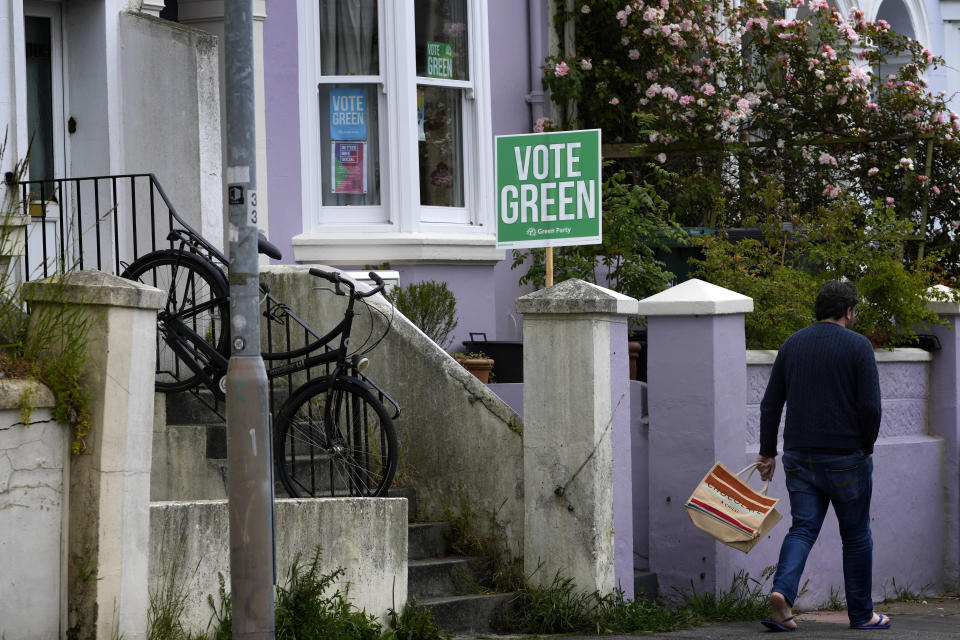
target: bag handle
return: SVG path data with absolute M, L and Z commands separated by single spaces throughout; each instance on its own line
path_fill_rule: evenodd
M 739 478 L 742 478 L 743 474 L 749 471 L 749 473 L 745 479 L 743 479 L 745 483 L 749 483 L 750 479 L 754 473 L 759 467 L 759 462 L 754 462 L 747 466 L 735 475 Z M 768 491 L 770 482 L 768 479 L 765 483 L 761 492 L 762 495 L 768 495 Z

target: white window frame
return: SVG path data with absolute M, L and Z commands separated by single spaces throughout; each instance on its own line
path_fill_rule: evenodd
M 430 261 L 473 261 L 494 262 L 504 258 L 504 252 L 495 249 L 495 204 L 493 198 L 493 153 L 490 96 L 487 0 L 468 0 L 469 80 L 445 80 L 416 76 L 414 0 L 378 0 L 379 22 L 380 76 L 348 76 L 350 82 L 379 83 L 378 121 L 380 129 L 379 157 L 381 204 L 376 207 L 322 207 L 320 128 L 318 84 L 345 80 L 341 77 L 320 77 L 319 42 L 319 3 L 315 0 L 297 0 L 298 18 L 302 220 L 302 233 L 293 239 L 296 261 L 323 261 L 333 264 L 354 264 L 387 261 L 407 262 Z M 418 84 L 462 89 L 464 193 L 464 208 L 420 205 L 416 98 Z

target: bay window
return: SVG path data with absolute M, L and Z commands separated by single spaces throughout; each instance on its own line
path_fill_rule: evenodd
M 503 254 L 495 249 L 495 223 L 492 199 L 492 151 L 485 0 L 298 0 L 301 158 L 303 233 L 294 238 L 295 259 L 337 264 L 439 260 L 498 260 Z

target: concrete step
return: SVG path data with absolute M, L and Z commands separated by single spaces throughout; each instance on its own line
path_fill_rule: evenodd
M 657 574 L 646 569 L 635 569 L 634 580 L 634 589 L 635 597 L 650 600 L 656 600 L 659 594 Z
M 444 522 L 431 522 L 429 523 L 411 523 L 408 528 L 408 560 L 416 560 L 442 558 L 448 555 L 447 541 L 444 535 L 448 524 Z
M 217 407 L 220 412 L 225 414 L 226 407 L 224 401 L 216 402 L 212 393 L 205 389 L 201 389 L 198 397 L 189 392 L 185 392 L 166 394 L 166 409 L 167 425 L 223 424 L 223 420 L 210 409 L 207 404 Z
M 457 585 L 463 581 L 462 577 L 473 577 L 474 573 L 470 563 L 472 558 L 459 556 L 453 557 L 412 560 L 408 561 L 408 599 L 415 599 L 419 601 L 426 598 L 454 595 L 457 591 Z
M 419 603 L 431 609 L 439 627 L 444 631 L 450 633 L 460 633 L 464 632 L 483 633 L 491 632 L 493 624 L 502 609 L 509 604 L 516 594 L 510 593 L 490 594 L 436 597 L 421 599 L 417 599 Z
M 417 499 L 415 489 L 408 487 L 391 487 L 388 491 L 388 497 L 393 498 L 406 498 L 408 502 L 408 520 L 411 521 L 415 520 L 418 516 L 417 507 Z

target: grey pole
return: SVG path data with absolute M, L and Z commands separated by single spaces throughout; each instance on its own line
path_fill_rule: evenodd
M 259 289 L 256 170 L 253 38 L 253 0 L 224 0 L 227 151 L 227 183 L 230 259 L 229 272 L 231 347 L 226 389 L 232 614 L 232 636 L 239 640 L 274 639 L 274 552 L 272 451 L 270 435 L 266 370 L 260 352 Z

